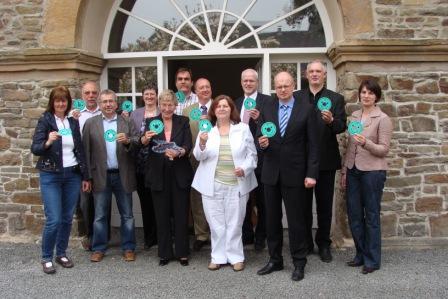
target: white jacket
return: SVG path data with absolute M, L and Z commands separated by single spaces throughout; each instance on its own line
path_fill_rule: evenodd
M 248 125 L 241 122 L 235 125 L 231 124 L 229 134 L 229 138 L 232 156 L 235 168 L 239 167 L 243 169 L 244 173 L 244 177 L 237 177 L 240 196 L 248 193 L 252 190 L 257 187 L 257 182 L 254 170 L 257 165 L 257 154 L 253 138 Z M 215 172 L 218 160 L 220 141 L 220 135 L 217 126 L 214 126 L 208 135 L 208 139 L 204 151 L 201 151 L 199 144 L 199 134 L 198 134 L 193 153 L 195 157 L 200 163 L 198 167 L 193 180 L 192 187 L 202 194 L 208 196 L 214 196 L 214 186 Z

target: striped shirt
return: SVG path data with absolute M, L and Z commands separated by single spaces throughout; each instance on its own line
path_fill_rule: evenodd
M 222 184 L 229 185 L 237 185 L 238 182 L 235 173 L 235 169 L 234 162 L 232 157 L 230 143 L 228 135 L 221 135 L 221 141 L 219 149 L 219 153 L 218 160 L 215 173 L 215 181 L 216 181 Z

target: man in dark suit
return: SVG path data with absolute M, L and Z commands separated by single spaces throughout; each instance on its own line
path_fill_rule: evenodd
M 326 77 L 326 67 L 321 61 L 317 60 L 308 63 L 306 74 L 309 83 L 309 87 L 300 91 L 294 92 L 294 97 L 302 99 L 313 106 L 316 114 L 317 122 L 317 127 L 316 129 L 319 133 L 320 149 L 319 172 L 317 183 L 314 189 L 314 193 L 316 200 L 316 206 L 318 225 L 315 240 L 318 247 L 320 259 L 324 262 L 332 262 L 332 255 L 330 249 L 331 242 L 330 235 L 331 226 L 335 176 L 336 170 L 341 169 L 341 159 L 339 151 L 339 147 L 336 135 L 345 131 L 346 125 L 345 102 L 343 96 L 325 88 L 324 85 Z M 313 215 L 313 189 L 311 188 L 306 190 L 306 230 L 308 246 L 308 253 L 314 252 L 314 246 L 312 233 Z M 328 98 L 331 102 L 331 109 L 320 111 L 317 106 L 318 102 L 322 98 Z
M 284 202 L 288 224 L 290 250 L 294 265 L 294 270 L 291 277 L 294 281 L 302 280 L 304 276 L 304 269 L 306 264 L 307 246 L 305 228 L 304 209 L 306 204 L 305 197 L 305 188 L 312 188 L 316 183 L 318 171 L 318 139 L 315 131 L 316 125 L 316 118 L 312 106 L 301 99 L 292 97 L 295 85 L 292 76 L 287 72 L 279 72 L 274 79 L 275 89 L 278 100 L 265 104 L 261 113 L 257 134 L 260 148 L 264 151 L 264 157 L 261 180 L 264 185 L 266 210 L 266 216 L 267 240 L 270 258 L 268 263 L 256 273 L 260 275 L 268 274 L 283 269 L 282 247 L 283 243 L 282 210 L 282 197 Z M 262 125 L 267 122 L 273 122 L 277 129 L 275 135 L 269 138 L 262 134 Z
M 263 151 L 258 148 L 257 154 L 258 156 L 258 163 L 255 172 L 258 184 L 258 187 L 251 192 L 250 199 L 247 204 L 246 214 L 243 225 L 243 244 L 250 244 L 254 243 L 254 249 L 258 252 L 265 248 L 266 232 L 266 226 L 263 184 L 261 182 L 261 171 L 263 163 Z M 272 100 L 271 96 L 258 93 L 258 83 L 259 85 L 258 73 L 252 69 L 245 69 L 241 75 L 241 85 L 245 95 L 235 100 L 235 103 L 237 108 L 240 113 L 240 117 L 243 122 L 249 125 L 252 134 L 255 141 L 258 120 L 260 113 L 265 103 Z M 253 109 L 246 109 L 243 102 L 248 98 L 254 99 L 256 104 Z M 252 220 L 252 212 L 255 205 L 257 209 L 257 224 L 254 231 Z
M 116 94 L 111 90 L 103 90 L 99 96 L 99 106 L 102 113 L 87 120 L 83 130 L 83 142 L 90 176 L 92 180 L 95 211 L 93 228 L 92 249 L 93 253 L 89 259 L 93 262 L 100 262 L 103 258 L 107 248 L 108 236 L 107 238 L 109 224 L 107 220 L 113 193 L 116 199 L 121 218 L 121 245 L 125 261 L 135 261 L 135 236 L 134 219 L 132 209 L 132 192 L 136 190 L 136 183 L 134 159 L 135 149 L 140 145 L 133 126 L 133 122 L 126 118 L 116 114 L 116 110 L 118 106 Z

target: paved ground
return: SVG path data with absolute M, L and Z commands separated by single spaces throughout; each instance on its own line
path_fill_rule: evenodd
M 306 269 L 305 281 L 297 282 L 290 281 L 292 266 L 285 249 L 285 270 L 265 276 L 259 276 L 255 273 L 267 260 L 267 251 L 258 254 L 250 247 L 246 248 L 247 267 L 243 272 L 236 273 L 228 266 L 214 272 L 207 270 L 210 247 L 203 248 L 201 252 L 192 254 L 189 267 L 181 267 L 178 262 L 171 262 L 167 267 L 159 267 L 156 248 L 146 251 L 139 249 L 136 263 L 127 263 L 122 260 L 118 246 L 112 246 L 102 263 L 90 263 L 89 254 L 81 249 L 72 249 L 71 254 L 76 266 L 71 269 L 64 269 L 58 266 L 56 275 L 44 275 L 39 264 L 40 250 L 39 245 L 0 243 L 0 298 L 152 298 L 156 297 L 173 298 L 303 298 L 317 297 L 322 298 L 448 298 L 448 249 L 418 250 L 383 250 L 383 266 L 381 270 L 368 275 L 362 275 L 359 268 L 351 268 L 344 265 L 353 255 L 353 250 L 338 250 L 334 252 L 334 262 L 327 264 L 320 261 L 317 255 L 310 255 Z

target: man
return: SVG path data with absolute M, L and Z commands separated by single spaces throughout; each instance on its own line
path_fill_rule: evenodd
M 330 249 L 331 242 L 330 235 L 331 226 L 335 176 L 336 170 L 341 169 L 341 159 L 339 151 L 339 147 L 336 135 L 345 131 L 346 127 L 346 123 L 345 104 L 343 96 L 325 88 L 324 86 L 326 78 L 326 69 L 323 63 L 319 60 L 315 60 L 308 64 L 306 74 L 310 87 L 294 93 L 294 97 L 302 99 L 313 106 L 316 114 L 317 122 L 316 132 L 319 132 L 320 150 L 319 171 L 318 180 L 314 189 L 314 193 L 316 200 L 316 207 L 318 224 L 318 228 L 315 237 L 315 241 L 317 245 L 320 258 L 323 262 L 332 262 L 332 255 Z M 312 233 L 313 215 L 312 207 L 313 203 L 313 189 L 311 188 L 306 190 L 306 230 L 309 254 L 314 251 L 314 245 Z M 317 104 L 320 98 L 328 98 L 331 102 L 331 109 L 321 111 L 317 108 Z
M 198 121 L 193 120 L 190 116 L 190 112 L 194 109 L 200 109 L 201 113 L 201 119 L 206 119 L 212 100 L 212 91 L 210 82 L 204 78 L 199 78 L 195 84 L 195 90 L 197 93 L 198 102 L 191 105 L 183 110 L 183 115 L 190 118 L 190 127 L 192 135 L 193 145 L 193 149 L 199 130 Z M 194 224 L 195 238 L 193 246 L 193 250 L 198 251 L 206 244 L 210 236 L 210 231 L 204 212 L 202 202 L 201 194 L 192 188 L 191 190 L 190 201 L 191 210 Z M 190 160 L 195 172 L 199 163 L 191 154 Z
M 193 83 L 192 78 L 192 73 L 190 69 L 186 68 L 179 68 L 175 75 L 175 84 L 178 91 L 183 92 L 185 99 L 183 103 L 179 102 L 175 112 L 178 115 L 182 115 L 184 109 L 198 102 L 198 98 L 195 93 L 192 92 Z
M 254 200 L 254 204 L 252 202 L 248 201 L 243 227 L 243 244 L 254 244 L 255 251 L 259 252 L 265 248 L 266 230 L 264 195 L 263 186 L 261 182 L 261 171 L 263 163 L 263 152 L 259 148 L 257 152 L 258 158 L 258 163 L 255 172 L 258 184 L 258 187 L 251 192 L 251 199 Z M 245 96 L 236 99 L 235 103 L 237 108 L 240 112 L 240 119 L 249 126 L 255 141 L 257 124 L 259 118 L 260 112 L 263 108 L 266 102 L 273 101 L 270 96 L 258 93 L 258 83 L 259 85 L 258 73 L 252 69 L 245 69 L 241 75 L 241 85 Z M 255 100 L 256 106 L 252 109 L 246 109 L 243 102 L 248 98 Z M 252 211 L 255 204 L 257 211 L 257 224 L 254 233 L 254 229 L 252 223 Z
M 134 220 L 132 209 L 132 192 L 136 190 L 136 183 L 134 159 L 136 149 L 139 145 L 138 137 L 134 132 L 133 122 L 127 118 L 117 115 L 116 111 L 118 107 L 116 94 L 110 90 L 103 90 L 99 96 L 99 106 L 102 114 L 87 120 L 83 130 L 83 140 L 90 176 L 92 180 L 95 211 L 95 215 L 93 227 L 92 249 L 93 253 L 89 259 L 93 262 L 100 262 L 103 258 L 106 251 L 108 239 L 107 234 L 109 222 L 107 218 L 110 208 L 113 192 L 115 196 L 121 219 L 121 243 L 125 261 L 135 261 L 134 251 L 136 246 Z
M 287 72 L 279 72 L 273 80 L 278 101 L 266 102 L 261 113 L 257 133 L 259 145 L 264 152 L 264 157 L 261 180 L 264 185 L 264 189 L 266 208 L 266 222 L 267 240 L 270 258 L 269 262 L 256 273 L 260 275 L 264 275 L 283 269 L 282 245 L 283 241 L 282 212 L 282 197 L 284 201 L 288 224 L 290 252 L 295 266 L 291 279 L 295 281 L 304 279 L 304 270 L 306 263 L 307 245 L 305 231 L 304 209 L 306 204 L 305 199 L 305 188 L 311 188 L 315 185 L 318 172 L 318 140 L 315 132 L 316 122 L 315 114 L 312 106 L 299 98 L 293 98 L 293 92 L 295 85 L 292 76 Z M 270 138 L 262 134 L 262 125 L 266 122 L 273 122 L 277 129 L 276 134 Z
M 93 81 L 88 81 L 83 84 L 81 91 L 82 97 L 86 105 L 82 111 L 73 110 L 73 116 L 78 119 L 80 127 L 81 135 L 82 136 L 83 127 L 87 119 L 97 115 L 102 114 L 97 104 L 97 100 L 99 89 L 97 83 Z M 91 243 L 93 232 L 94 210 L 94 202 L 92 193 L 88 192 L 81 192 L 79 205 L 83 219 L 85 227 L 86 236 L 82 239 L 81 243 L 84 249 L 90 251 L 91 249 Z

